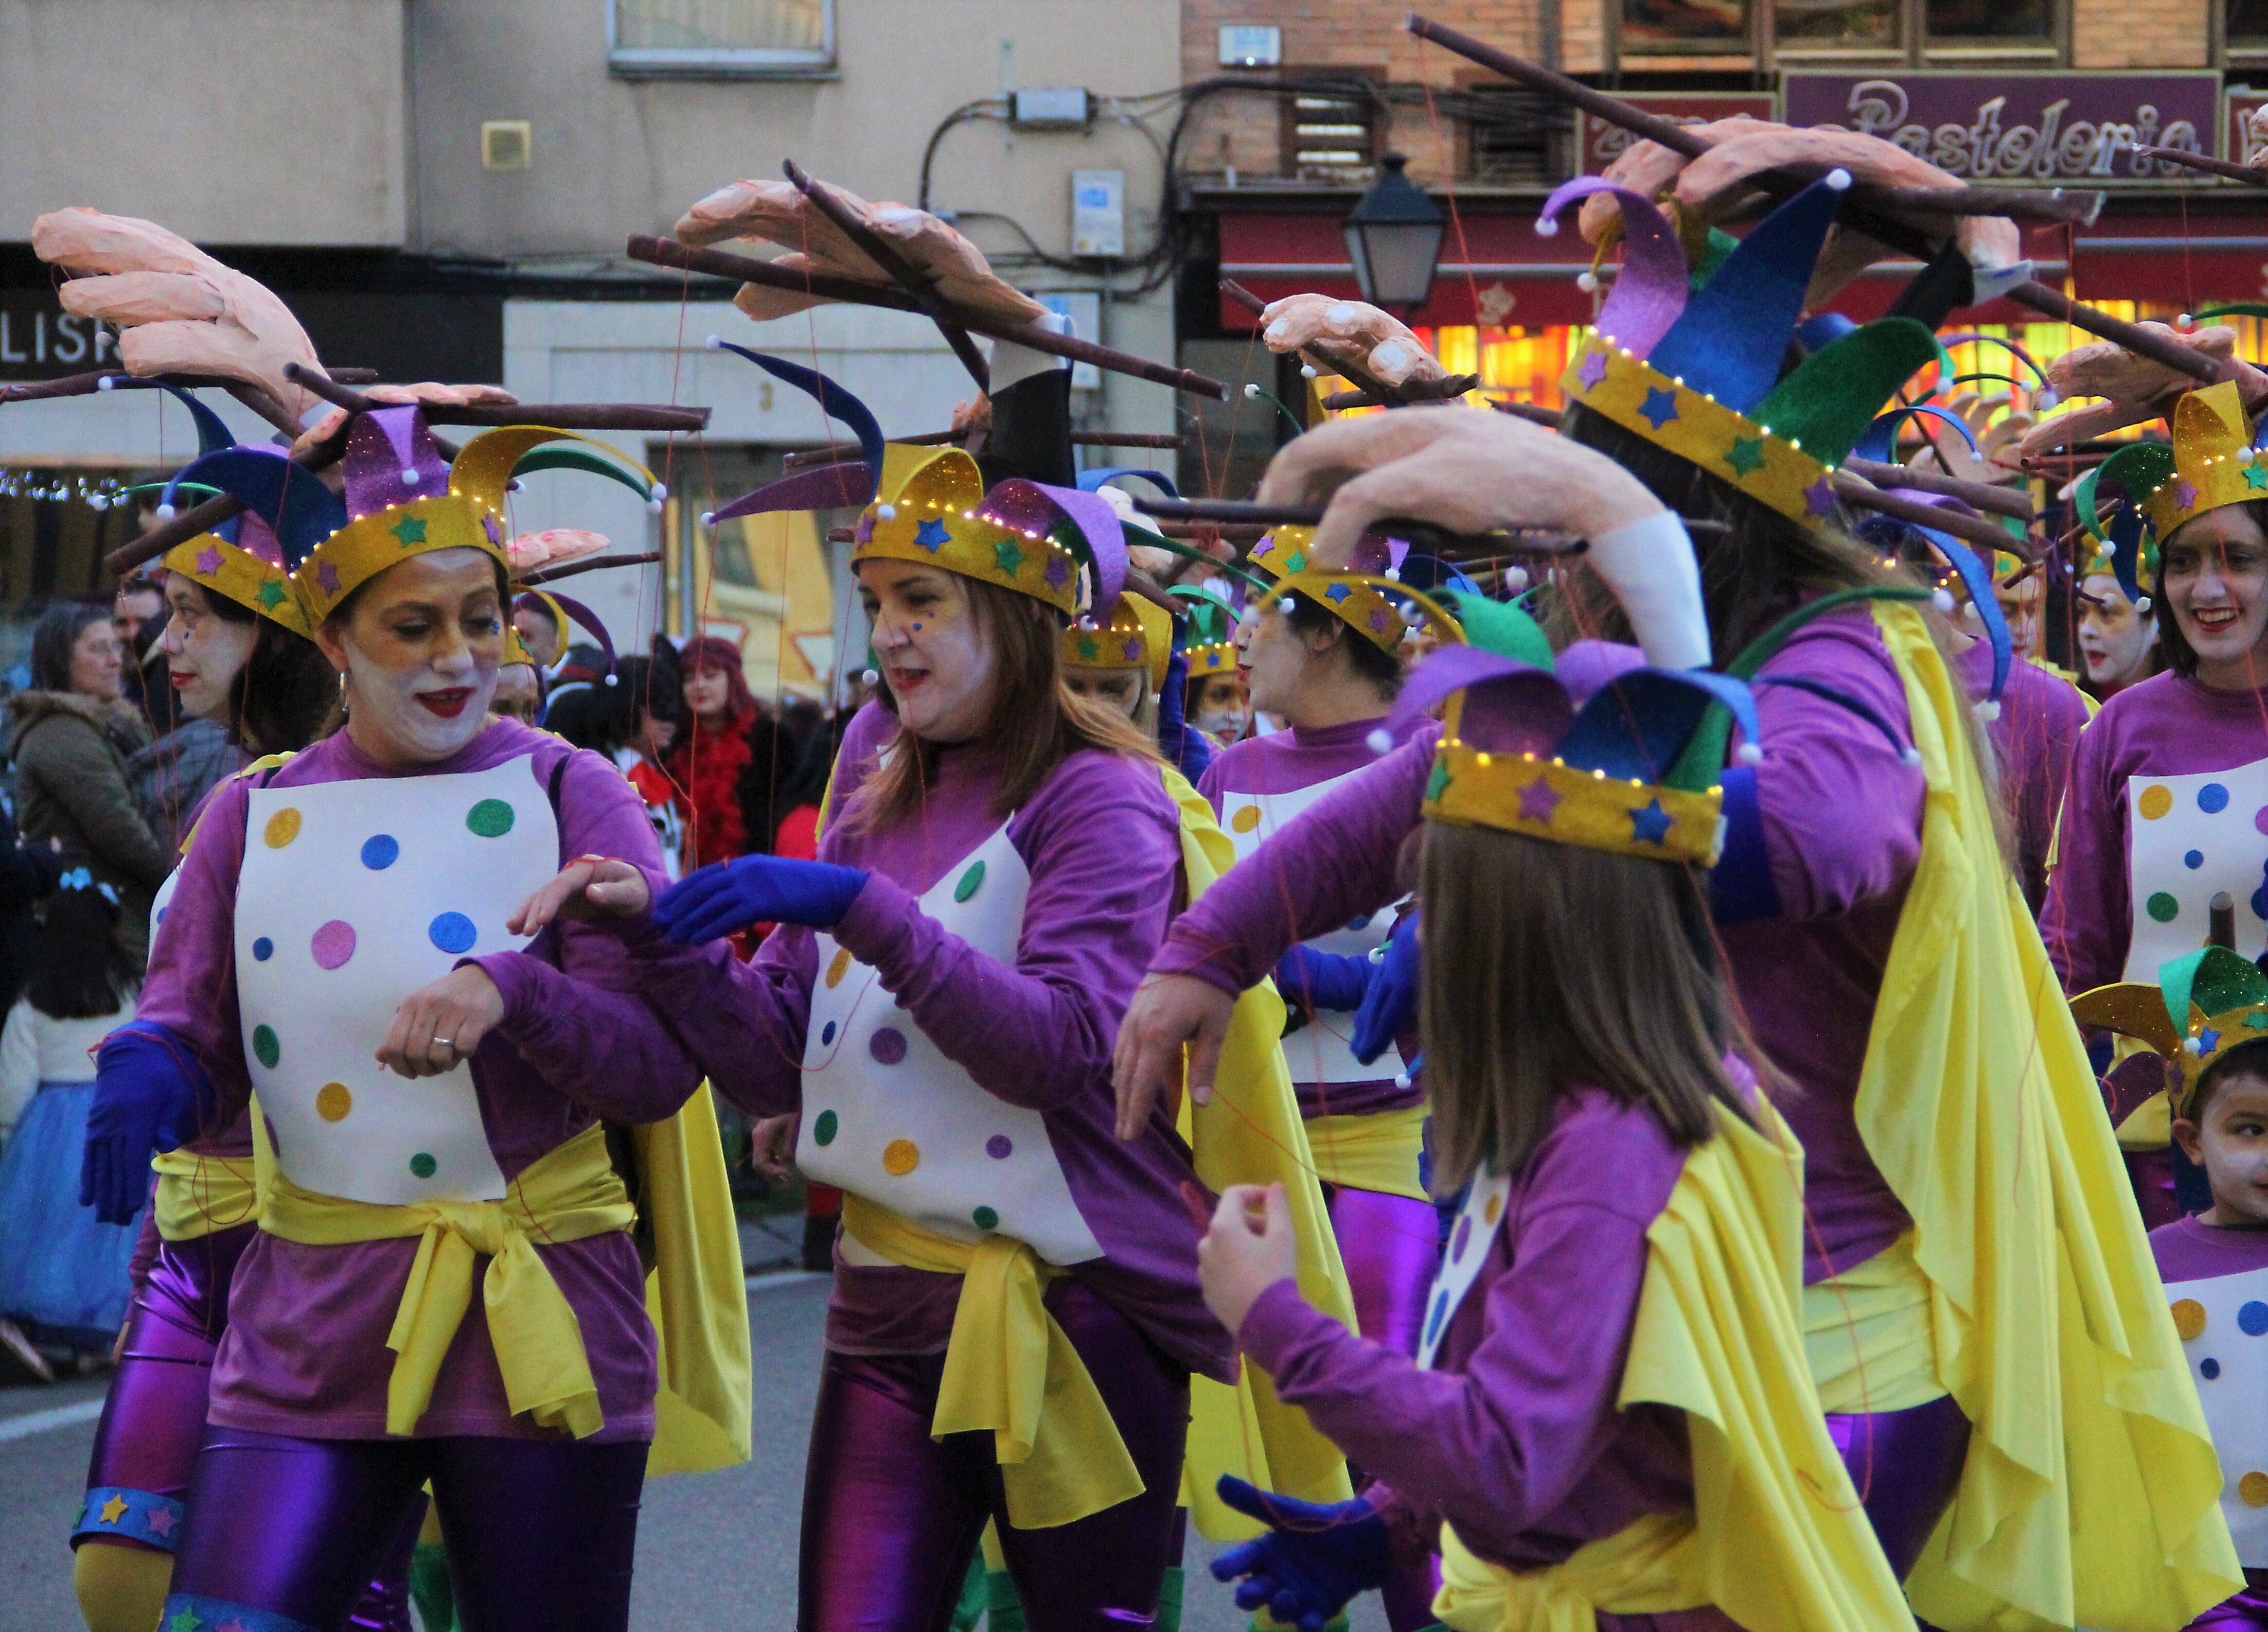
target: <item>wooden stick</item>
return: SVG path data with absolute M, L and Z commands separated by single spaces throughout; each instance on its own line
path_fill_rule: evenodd
M 423 409 L 427 423 L 479 426 L 547 425 L 576 430 L 633 430 L 696 432 L 706 428 L 711 410 L 655 404 L 482 404 L 452 405 L 423 402 L 413 404 Z M 295 364 L 285 365 L 285 377 L 334 405 L 351 412 L 366 412 L 393 405 L 357 392 L 320 373 Z
M 1408 406 L 1454 402 L 1481 384 L 1479 374 L 1452 375 L 1440 381 L 1408 382 L 1392 389 L 1396 395 L 1384 398 L 1367 389 L 1334 393 L 1323 398 L 1321 406 L 1332 410 L 1375 406 Z
M 1889 494 L 1854 476 L 1837 472 L 1833 479 L 1834 491 L 1843 501 L 1856 507 L 1872 510 L 1918 526 L 1934 528 L 1983 548 L 2001 550 L 2029 560 L 2038 553 L 2029 540 L 2020 541 L 1984 519 Z
M 1903 487 L 1957 498 L 1977 509 L 2030 522 L 2036 515 L 2029 497 L 2014 490 L 1968 481 L 1935 471 L 1852 456 L 1845 458 L 1838 467 L 1881 488 Z
M 1699 157 L 1711 145 L 1689 129 L 1560 74 L 1489 46 L 1459 31 L 1412 14 L 1404 25 L 1410 33 L 1487 67 L 1510 79 L 1689 158 Z M 2206 385 L 2234 376 L 2234 365 L 2213 361 L 2153 333 L 2079 304 L 2036 279 L 2024 280 L 2002 292 L 2005 298 L 2108 340 Z M 1937 251 L 1926 234 L 1881 211 L 1881 189 L 1855 181 L 1841 212 L 1842 224 L 1894 249 L 1928 262 Z M 1808 183 L 1800 177 L 1783 171 L 1764 171 L 1749 179 L 1754 186 L 1779 196 L 1792 194 Z
M 2268 188 L 2268 173 L 2246 166 L 2181 150 L 2147 144 L 2129 144 L 2132 151 L 2145 157 L 2175 164 L 2187 168 L 2237 181 L 2256 188 Z
M 1135 494 L 1133 502 L 1137 510 L 1164 521 L 1184 522 L 1232 522 L 1307 526 L 1319 525 L 1324 511 L 1322 506 L 1264 505 L 1248 501 L 1204 498 L 1176 500 Z
M 695 248 L 671 240 L 633 234 L 625 244 L 628 257 L 643 262 L 693 271 L 845 303 L 910 312 L 917 310 L 909 298 L 892 290 L 852 280 L 784 270 L 761 260 L 711 249 Z M 968 331 L 1161 384 L 1182 392 L 1226 401 L 1230 392 L 1224 383 L 1192 371 L 1159 364 L 1116 349 L 946 304 L 952 317 Z
M 1561 424 L 1561 413 L 1536 404 L 1508 399 L 1491 399 L 1489 405 L 1494 410 L 1556 430 Z
M 783 160 L 783 172 L 806 199 L 884 271 L 934 323 L 981 390 L 990 391 L 989 364 L 976 347 L 968 330 L 954 318 L 931 281 L 866 225 L 824 183 L 807 174 L 791 159 Z
M 104 565 L 122 580 L 139 566 L 160 557 L 177 545 L 214 529 L 245 511 L 245 504 L 232 496 L 222 495 L 202 502 L 152 528 L 106 556 Z
M 664 560 L 663 551 L 653 550 L 632 554 L 603 554 L 556 566 L 535 570 L 513 580 L 518 587 L 526 587 L 544 584 L 599 570 L 654 564 Z

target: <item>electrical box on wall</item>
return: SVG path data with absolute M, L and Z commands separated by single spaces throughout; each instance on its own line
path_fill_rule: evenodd
M 1077 255 L 1115 257 L 1125 255 L 1123 171 L 1115 170 L 1079 170 L 1073 172 L 1072 253 Z
M 1022 87 L 1011 92 L 1011 124 L 1019 129 L 1084 129 L 1091 121 L 1092 98 L 1086 88 L 1074 87 Z
M 1250 25 L 1221 25 L 1219 30 L 1219 63 L 1220 66 L 1247 68 L 1278 66 L 1281 62 L 1281 32 L 1278 26 Z

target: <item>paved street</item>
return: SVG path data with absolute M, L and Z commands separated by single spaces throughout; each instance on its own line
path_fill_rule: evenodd
M 820 1277 L 764 1274 L 752 1278 L 750 1302 L 755 1333 L 755 1458 L 743 1469 L 659 1481 L 645 1491 L 632 1624 L 638 1632 L 787 1632 L 793 1625 L 796 1540 L 806 1442 L 821 1343 L 826 1282 Z M 0 1389 L 0 1632 L 79 1632 L 64 1539 L 80 1494 L 104 1382 L 88 1378 L 45 1389 Z M 1193 1537 L 1187 1632 L 1240 1632 L 1244 1620 L 1201 1567 L 1204 1546 Z M 1384 1632 L 1373 1598 L 1357 1614 L 1354 1632 Z

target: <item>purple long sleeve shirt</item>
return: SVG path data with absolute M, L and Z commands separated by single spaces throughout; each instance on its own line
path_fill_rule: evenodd
M 1180 1193 L 1196 1174 L 1165 1107 L 1138 1141 L 1116 1140 L 1110 1060 L 1118 1023 L 1182 891 L 1178 814 L 1154 763 L 1087 749 L 1068 757 L 1007 823 L 1008 837 L 1031 876 L 1014 964 L 980 953 L 925 914 L 917 900 L 998 830 L 999 752 L 983 745 L 945 749 L 916 820 L 880 830 L 857 827 L 849 807 L 897 727 L 888 713 L 872 704 L 850 726 L 840 752 L 820 860 L 865 870 L 870 877 L 833 934 L 895 996 L 928 1038 L 990 1095 L 1039 1111 L 1074 1200 L 1104 1256 L 1070 1267 L 1181 1363 L 1215 1378 L 1233 1374 L 1230 1338 L 1204 1308 L 1194 1274 L 1197 1231 Z M 811 992 L 819 972 L 813 931 L 783 925 L 745 966 L 718 947 L 648 955 L 659 1002 L 720 1093 L 754 1116 L 798 1110 Z M 863 1355 L 939 1353 L 949 1341 L 961 1279 L 899 1266 L 850 1264 L 838 1254 L 827 1341 L 837 1352 Z
M 1683 1414 L 1662 1406 L 1616 1407 L 1647 1261 L 1646 1231 L 1667 1203 L 1685 1160 L 1653 1115 L 1594 1089 L 1571 1094 L 1516 1181 L 1489 1253 L 1444 1333 L 1430 1371 L 1395 1349 L 1356 1336 L 1307 1303 L 1289 1280 L 1272 1286 L 1250 1309 L 1239 1333 L 1240 1347 L 1270 1371 L 1283 1399 L 1301 1407 L 1322 1432 L 1394 1493 L 1382 1505 L 1395 1525 L 1446 1519 L 1475 1555 L 1513 1570 L 1560 1563 L 1583 1544 L 1615 1534 L 1646 1514 L 1692 1510 L 1691 1464 Z M 1601 1616 L 1602 1628 L 1724 1628 L 1731 1625 L 1713 1609 L 1649 1618 Z
M 1998 714 L 1986 729 L 1998 764 L 2002 806 L 2008 814 L 2016 840 L 2019 881 L 2031 911 L 2038 917 L 2045 903 L 2047 865 L 2058 812 L 2076 742 L 2089 721 L 2086 701 L 2073 685 L 2036 664 L 2020 659 L 2011 663 Z M 1982 700 L 1990 690 L 1992 654 L 1989 644 L 1979 640 L 1956 660 L 1960 677 L 1971 696 Z
M 2113 695 L 2081 735 L 2073 753 L 2042 927 L 2043 938 L 2068 993 L 2078 993 L 2123 978 L 2133 925 L 2128 867 L 2130 831 L 2129 779 L 2140 775 L 2177 776 L 2234 769 L 2268 757 L 2268 690 L 2220 691 L 2169 671 Z M 2235 812 L 2242 828 L 2257 824 L 2249 807 Z M 2193 944 L 2203 945 L 2206 925 L 2198 921 Z M 2238 892 L 2240 922 L 2250 904 Z
M 507 1179 L 600 1118 L 630 1124 L 672 1116 L 699 1082 L 688 1055 L 634 992 L 636 967 L 622 937 L 608 928 L 561 922 L 522 950 L 475 959 L 497 986 L 505 1015 L 469 1062 L 489 1145 Z M 300 1244 L 258 1231 L 237 1266 L 227 1329 L 215 1361 L 210 1420 L 225 1426 L 321 1438 L 382 1438 L 393 1355 L 386 1343 L 418 1243 L 415 1237 L 337 1245 Z M 235 1118 L 249 1100 L 234 973 L 234 906 L 244 849 L 248 783 L 239 779 L 215 794 L 154 946 L 139 1012 L 187 1042 L 213 1078 L 224 1118 Z M 596 1440 L 650 1439 L 656 1382 L 654 1338 L 644 1309 L 644 1274 L 630 1237 L 617 1233 L 536 1247 L 577 1317 L 606 1422 Z M 639 799 L 609 762 L 512 720 L 496 720 L 459 754 L 414 774 L 484 772 L 525 755 L 540 786 L 565 758 L 557 801 L 562 858 L 595 853 L 630 860 L 661 885 L 661 860 Z M 446 1354 L 416 1436 L 552 1436 L 511 1412 L 477 1298 Z M 292 757 L 268 785 L 290 786 L 407 775 L 370 761 L 342 732 Z
M 1863 606 L 1826 614 L 1801 629 L 1763 667 L 1756 693 L 1765 758 L 1757 768 L 1757 791 L 1770 868 L 1782 911 L 1778 918 L 1723 927 L 1719 933 L 1741 1011 L 1765 1057 L 1800 1088 L 1781 1109 L 1806 1149 L 1807 1282 L 1847 1270 L 1891 1244 L 1911 1222 L 1860 1140 L 1853 1108 L 1880 983 L 1919 852 L 1924 773 L 1903 760 L 1911 734 L 1903 683 L 1870 614 Z M 1427 728 L 1323 800 L 1225 878 L 1174 924 L 1152 971 L 1195 976 L 1232 993 L 1257 982 L 1292 942 L 1382 905 L 1400 890 L 1395 866 L 1402 840 L 1418 823 L 1437 733 Z M 1788 681 L 1820 685 L 1868 708 L 1875 721 Z
M 1369 767 L 1378 757 L 1368 739 L 1387 722 L 1377 717 L 1318 728 L 1298 727 L 1234 743 L 1216 757 L 1197 786 L 1220 816 L 1226 794 L 1277 794 L 1292 793 Z M 1423 1089 L 1413 1082 L 1398 1086 L 1392 1074 L 1368 1081 L 1328 1084 L 1294 1082 L 1303 1116 L 1360 1115 L 1403 1109 L 1423 1103 Z M 1414 1033 L 1406 1040 L 1405 1056 L 1417 1046 Z M 1286 1002 L 1298 1002 L 1299 993 L 1286 991 Z

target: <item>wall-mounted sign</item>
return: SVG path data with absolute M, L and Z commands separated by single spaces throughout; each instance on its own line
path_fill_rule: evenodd
M 115 336 L 95 320 L 63 313 L 51 289 L 0 289 L 0 379 L 29 380 L 58 377 L 115 364 Z
M 1777 118 L 1776 100 L 1770 92 L 1621 92 L 1622 100 L 1646 111 L 1683 123 L 1700 123 L 1742 115 L 1768 121 Z M 1580 174 L 1600 174 L 1639 138 L 1619 127 L 1579 111 L 1576 119 Z
M 2135 143 L 2214 153 L 2220 121 L 2219 76 L 2212 72 L 2132 73 L 1964 73 L 1916 71 L 1881 75 L 1787 73 L 1782 81 L 1786 122 L 1793 126 L 1831 126 L 1877 136 L 1972 183 L 2152 187 L 2190 173 L 2165 161 L 2143 159 L 2131 150 Z

